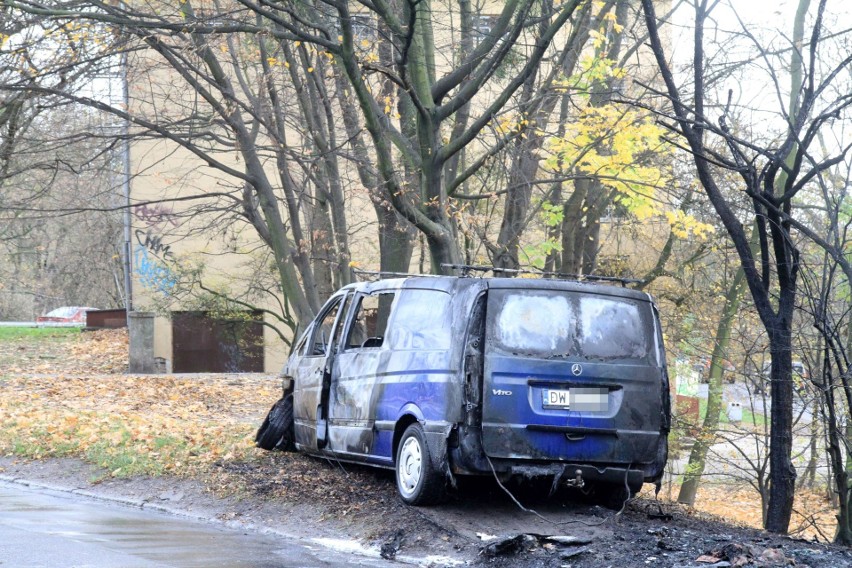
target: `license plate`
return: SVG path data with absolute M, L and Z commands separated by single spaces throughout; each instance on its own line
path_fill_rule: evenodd
M 546 408 L 559 408 L 568 409 L 570 405 L 570 401 L 569 390 L 543 389 L 543 406 Z
M 608 412 L 608 404 L 609 400 L 608 389 L 598 388 L 577 387 L 570 389 L 543 389 L 543 407 L 549 409 L 569 409 L 580 412 Z
M 572 397 L 571 403 L 572 405 L 572 410 L 580 412 L 608 412 L 609 408 L 608 404 L 609 400 L 609 390 L 605 388 L 585 387 L 581 388 L 574 388 L 571 393 Z

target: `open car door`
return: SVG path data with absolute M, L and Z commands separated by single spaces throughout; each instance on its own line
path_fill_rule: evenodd
M 298 447 L 310 450 L 322 449 L 327 442 L 329 395 L 332 371 L 340 337 L 340 333 L 351 298 L 351 294 L 345 295 L 341 294 L 330 299 L 317 316 L 303 353 L 293 371 L 294 379 L 294 389 L 293 393 L 295 438 Z

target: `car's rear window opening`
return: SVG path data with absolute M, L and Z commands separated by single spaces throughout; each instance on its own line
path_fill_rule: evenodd
M 499 312 L 491 321 L 496 323 L 493 335 L 499 348 L 505 351 L 543 357 L 571 357 L 602 360 L 628 359 L 632 360 L 653 358 L 653 328 L 650 308 L 632 300 L 572 292 L 526 291 L 495 291 Z

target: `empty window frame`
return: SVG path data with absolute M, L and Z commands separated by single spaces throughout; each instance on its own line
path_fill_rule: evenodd
M 353 37 L 356 42 L 365 41 L 374 41 L 377 37 L 377 33 L 376 24 L 373 18 L 370 14 L 352 14 L 350 17 Z
M 344 349 L 369 348 L 377 348 L 383 345 L 387 330 L 387 325 L 395 297 L 395 293 L 380 293 L 372 295 L 361 296 L 349 332 Z
M 329 353 L 330 346 L 334 344 L 335 338 L 339 337 L 340 329 L 345 315 L 345 309 L 348 307 L 351 294 L 346 297 L 345 306 L 340 297 L 332 306 L 328 308 L 322 319 L 313 331 L 311 344 L 310 342 L 311 350 L 309 356 L 322 356 Z M 336 330 L 335 329 L 335 323 L 342 304 L 344 307 L 344 311 Z

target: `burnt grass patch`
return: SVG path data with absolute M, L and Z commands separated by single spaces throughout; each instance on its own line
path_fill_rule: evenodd
M 600 506 L 595 499 L 574 490 L 561 490 L 551 497 L 543 483 L 509 483 L 503 488 L 493 478 L 461 478 L 444 505 L 422 508 L 408 506 L 397 496 L 393 472 L 294 453 L 271 452 L 249 462 L 219 461 L 212 466 L 208 484 L 219 492 L 230 493 L 248 500 L 275 500 L 312 507 L 319 520 L 357 528 L 361 538 L 380 548 L 386 558 L 451 549 L 463 555 L 474 565 L 504 567 L 583 567 L 594 568 L 644 566 L 694 567 L 705 566 L 788 566 L 835 567 L 852 566 L 852 551 L 832 545 L 770 534 L 760 530 L 730 524 L 721 519 L 678 505 L 644 498 L 633 499 L 619 512 Z M 483 525 L 483 539 L 464 527 Z M 512 524 L 500 520 L 507 510 L 514 511 Z M 520 509 L 508 492 L 528 511 Z M 460 529 L 459 515 L 465 518 Z M 545 516 L 554 522 L 541 522 Z

